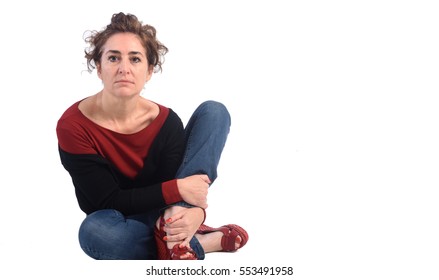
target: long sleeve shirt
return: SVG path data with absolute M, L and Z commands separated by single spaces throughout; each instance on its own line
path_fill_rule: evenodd
M 175 175 L 181 163 L 185 147 L 184 140 L 184 129 L 181 120 L 175 112 L 168 108 L 158 104 L 160 111 L 159 115 L 145 128 L 138 132 L 131 134 L 122 134 L 100 126 L 89 119 L 78 109 L 79 101 L 65 111 L 57 123 L 58 148 L 62 164 L 71 176 L 79 206 L 87 214 L 102 209 L 115 209 L 126 215 L 142 213 L 157 208 L 161 208 L 182 200 L 181 196 L 178 191 Z

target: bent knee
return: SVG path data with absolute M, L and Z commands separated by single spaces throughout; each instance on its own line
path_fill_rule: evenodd
M 230 124 L 231 122 L 231 117 L 229 112 L 227 108 L 223 103 L 217 101 L 211 100 L 207 100 L 209 101 L 205 101 L 199 106 L 199 110 L 201 110 L 211 117 L 212 118 L 216 120 L 221 120 L 221 122 Z

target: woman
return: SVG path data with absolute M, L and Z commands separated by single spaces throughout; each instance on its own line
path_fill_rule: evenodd
M 219 251 L 235 251 L 245 245 L 248 239 L 247 231 L 236 225 L 228 225 L 218 228 L 210 228 L 204 224 L 208 189 L 217 177 L 216 169 L 230 128 L 230 115 L 223 104 L 213 101 L 206 101 L 198 107 L 185 128 L 177 114 L 171 109 L 141 97 L 140 93 L 155 71 L 161 70 L 163 58 L 168 49 L 156 39 L 156 31 L 152 26 L 144 25 L 134 15 L 119 13 L 112 16 L 111 22 L 103 31 L 92 33 L 86 40 L 90 45 L 85 54 L 90 72 L 96 68 L 98 76 L 104 84 L 101 91 L 77 102 L 67 109 L 58 121 L 57 132 L 61 162 L 72 178 L 79 206 L 87 215 L 79 230 L 79 241 L 84 252 L 94 259 L 204 259 L 205 253 Z

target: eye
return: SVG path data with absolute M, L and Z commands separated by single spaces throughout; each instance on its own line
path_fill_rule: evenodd
M 131 60 L 133 63 L 140 63 L 141 61 L 142 60 L 138 57 L 132 57 Z
M 113 62 L 114 62 L 118 61 L 118 57 L 113 55 L 112 55 L 108 57 L 108 61 Z

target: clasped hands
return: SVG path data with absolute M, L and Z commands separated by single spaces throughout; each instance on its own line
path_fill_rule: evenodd
M 205 213 L 203 209 L 208 208 L 207 199 L 208 189 L 211 182 L 207 175 L 193 175 L 177 180 L 177 183 L 180 194 L 184 201 L 196 207 L 189 208 L 178 206 L 173 206 L 167 209 L 166 210 L 164 215 L 165 225 L 163 230 L 167 233 L 166 239 L 169 248 L 176 244 L 180 243 L 180 247 L 189 247 L 189 242 L 195 234 L 199 227 L 203 222 L 205 218 Z

